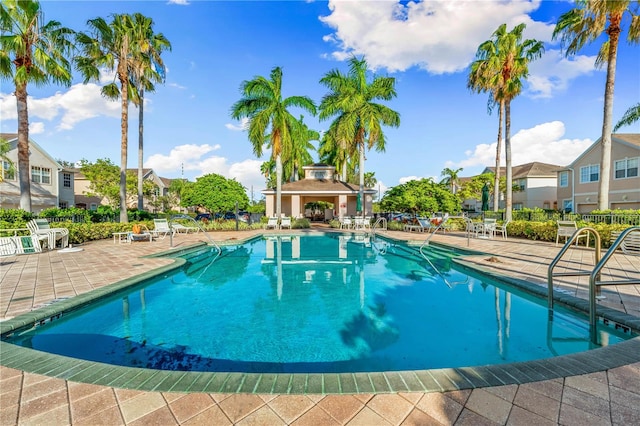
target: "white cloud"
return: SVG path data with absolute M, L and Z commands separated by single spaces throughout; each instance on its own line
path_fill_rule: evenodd
M 44 133 L 45 129 L 45 124 L 42 122 L 32 122 L 30 123 L 29 124 L 29 133 L 30 137 L 32 135 Z
M 188 0 L 168 0 L 168 4 L 184 5 L 188 5 L 190 4 Z
M 572 162 L 594 142 L 589 139 L 563 139 L 565 132 L 564 122 L 556 121 L 541 124 L 529 129 L 523 129 L 511 137 L 512 149 L 512 166 L 520 165 L 536 161 L 558 165 L 565 166 Z M 465 168 L 495 166 L 496 142 L 476 145 L 474 149 L 464 152 L 467 158 L 461 161 L 448 161 L 445 165 L 446 167 Z M 504 166 L 504 150 L 501 161 Z
M 241 131 L 248 130 L 249 120 L 248 118 L 242 118 L 239 125 L 236 125 L 232 123 L 229 123 L 225 124 L 225 127 L 230 130 L 235 131 Z
M 334 58 L 342 60 L 354 55 L 364 55 L 372 69 L 385 68 L 392 72 L 405 70 L 415 65 L 434 74 L 456 72 L 465 69 L 473 58 L 479 44 L 488 39 L 498 26 L 504 23 L 510 28 L 519 23 L 527 24 L 527 36 L 546 41 L 551 39 L 552 25 L 532 21 L 528 15 L 539 7 L 540 0 L 526 2 L 513 0 L 503 1 L 480 1 L 454 0 L 411 2 L 402 5 L 399 1 L 383 1 L 371 2 L 330 0 L 329 7 L 332 13 L 319 19 L 336 31 L 323 39 L 335 44 L 338 49 L 331 54 Z
M 188 88 L 186 87 L 176 83 L 168 83 L 168 86 L 183 90 Z
M 154 169 L 159 175 L 184 170 L 197 177 L 212 173 L 218 174 L 228 178 L 234 178 L 247 189 L 247 193 L 251 198 L 251 190 L 253 186 L 255 200 L 259 200 L 261 196 L 260 191 L 265 188 L 265 180 L 260 171 L 261 161 L 253 159 L 247 159 L 239 162 L 229 163 L 227 158 L 221 156 L 213 155 L 213 152 L 221 149 L 220 145 L 201 145 L 190 144 L 173 147 L 168 155 L 160 154 L 155 154 L 149 157 L 143 166 Z
M 527 80 L 528 84 L 528 95 L 534 98 L 551 98 L 554 93 L 566 91 L 569 81 L 577 77 L 591 74 L 596 70 L 595 65 L 596 56 L 589 56 L 579 55 L 569 59 L 562 55 L 561 50 L 553 49 L 548 51 L 540 58 L 530 63 L 529 67 L 530 75 Z

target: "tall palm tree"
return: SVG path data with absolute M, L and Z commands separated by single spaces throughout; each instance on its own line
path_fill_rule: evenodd
M 502 87 L 503 83 L 500 72 L 501 64 L 498 53 L 498 40 L 503 36 L 506 31 L 506 24 L 498 28 L 493 39 L 483 42 L 478 48 L 476 55 L 476 60 L 471 64 L 467 87 L 473 91 L 478 93 L 489 92 L 490 94 L 487 108 L 490 115 L 496 103 L 498 106 L 498 128 L 495 163 L 494 194 L 499 194 L 500 176 L 501 172 L 502 134 L 502 122 L 504 114 L 505 104 Z M 494 197 L 494 204 L 493 209 L 496 213 L 499 209 L 499 197 Z
M 349 72 L 345 75 L 338 70 L 331 70 L 319 81 L 329 89 L 329 93 L 323 97 L 320 107 L 320 120 L 336 117 L 333 124 L 336 129 L 336 140 L 348 140 L 350 145 L 357 147 L 359 155 L 358 167 L 359 173 L 359 195 L 363 208 L 363 214 L 367 214 L 364 196 L 364 178 L 365 146 L 369 149 L 375 148 L 378 152 L 385 151 L 385 138 L 381 125 L 396 127 L 400 126 L 400 116 L 397 112 L 382 104 L 374 102 L 380 100 L 390 100 L 397 96 L 394 77 L 373 76 L 373 81 L 367 82 L 367 64 L 365 58 L 359 59 L 353 56 L 349 61 Z
M 456 186 L 459 181 L 459 174 L 464 168 L 459 168 L 454 170 L 449 168 L 444 168 L 441 174 L 444 177 L 443 182 L 451 187 L 451 191 L 454 195 L 456 192 Z
M 528 78 L 528 66 L 531 61 L 540 57 L 544 51 L 544 43 L 531 39 L 523 40 L 523 33 L 526 25 L 521 23 L 508 32 L 505 24 L 501 24 L 493 34 L 491 40 L 482 44 L 479 49 L 480 59 L 486 57 L 487 63 L 480 72 L 478 80 L 478 87 L 485 87 L 494 92 L 494 99 L 504 104 L 504 112 L 506 180 L 506 191 L 505 220 L 511 220 L 512 214 L 512 175 L 510 130 L 511 120 L 510 108 L 512 100 L 516 98 L 522 91 L 523 79 Z M 495 169 L 499 171 L 499 163 Z
M 315 115 L 316 107 L 314 103 L 308 96 L 292 96 L 282 99 L 282 68 L 274 67 L 270 74 L 270 80 L 262 76 L 257 76 L 252 80 L 244 81 L 241 85 L 242 98 L 232 105 L 231 112 L 231 117 L 235 119 L 249 118 L 248 137 L 253 147 L 254 154 L 261 158 L 264 144 L 270 147 L 276 163 L 276 214 L 279 218 L 281 214 L 282 159 L 283 149 L 290 146 L 292 139 L 291 129 L 295 128 L 297 121 L 288 109 L 292 107 L 299 107 Z
M 73 52 L 73 31 L 63 26 L 57 21 L 45 22 L 39 1 L 29 0 L 3 0 L 0 6 L 0 27 L 2 36 L 0 38 L 0 77 L 11 81 L 15 87 L 18 121 L 18 167 L 20 194 L 20 209 L 31 212 L 30 168 L 29 161 L 29 123 L 27 99 L 27 87 L 29 83 L 38 86 L 54 83 L 69 86 L 72 80 L 70 61 L 66 58 Z
M 137 187 L 138 197 L 137 202 L 138 210 L 143 210 L 144 206 L 143 199 L 143 144 L 144 122 L 144 93 L 155 91 L 154 83 L 160 83 L 164 82 L 166 70 L 160 54 L 165 50 L 171 50 L 171 44 L 162 33 L 157 34 L 153 33 L 153 20 L 139 13 L 135 13 L 132 18 L 135 44 L 139 49 L 132 61 L 131 77 L 132 83 L 132 101 L 138 108 L 139 115 L 138 126 L 138 183 Z
M 613 132 L 615 132 L 620 128 L 624 126 L 630 125 L 636 121 L 640 120 L 640 103 L 639 103 L 629 108 L 626 112 L 625 112 L 623 116 L 613 128 Z
M 354 157 L 357 152 L 357 148 L 354 144 L 349 144 L 348 141 L 354 139 L 351 137 L 343 137 L 339 138 L 337 134 L 337 122 L 334 122 L 326 132 L 324 132 L 320 141 L 318 152 L 321 162 L 337 166 L 336 169 L 341 176 L 342 182 L 348 182 L 352 173 L 355 168 L 355 162 L 349 163 L 350 158 Z
M 566 56 L 575 54 L 587 44 L 595 41 L 605 34 L 608 37 L 601 46 L 596 59 L 596 66 L 607 65 L 607 71 L 604 98 L 604 109 L 601 139 L 602 152 L 598 199 L 598 210 L 605 210 L 609 208 L 609 187 L 611 171 L 611 138 L 613 118 L 613 101 L 618 47 L 620 36 L 623 30 L 622 22 L 625 15 L 630 14 L 630 20 L 627 41 L 631 43 L 640 41 L 640 18 L 638 14 L 639 1 L 623 0 L 612 1 L 592 0 L 579 0 L 576 7 L 567 12 L 560 17 L 553 32 L 553 39 L 559 37 L 566 50 Z
M 115 78 L 113 82 L 104 86 L 101 91 L 102 95 L 110 99 L 121 99 L 121 154 L 120 177 L 120 222 L 124 223 L 128 222 L 127 212 L 126 181 L 128 138 L 128 111 L 130 80 L 130 71 L 133 67 L 134 57 L 139 50 L 134 32 L 134 26 L 130 15 L 122 14 L 114 14 L 110 23 L 102 18 L 91 19 L 87 23 L 91 34 L 79 33 L 76 39 L 82 53 L 74 59 L 78 69 L 84 77 L 84 83 L 100 78 L 100 68 L 115 72 Z M 115 82 L 116 78 L 120 85 Z
M 308 128 L 304 121 L 304 117 L 300 115 L 300 119 L 296 123 L 296 125 L 292 132 L 292 138 L 291 145 L 283 150 L 283 164 L 285 180 L 296 181 L 299 179 L 299 173 L 303 166 L 311 164 L 313 160 L 309 151 L 315 151 L 315 147 L 310 142 L 319 140 L 320 136 L 319 132 Z

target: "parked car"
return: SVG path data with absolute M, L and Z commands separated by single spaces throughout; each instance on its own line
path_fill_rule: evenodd
M 195 220 L 197 221 L 208 220 L 206 221 L 211 220 L 212 216 L 210 213 L 200 213 L 195 216 Z

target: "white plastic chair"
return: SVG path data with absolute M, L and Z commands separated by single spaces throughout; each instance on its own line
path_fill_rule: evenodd
M 270 217 L 268 220 L 267 224 L 265 225 L 265 229 L 271 229 L 269 228 L 278 229 L 279 225 L 278 224 L 278 218 L 276 217 Z
M 287 228 L 291 229 L 292 226 L 291 221 L 291 217 L 282 217 L 280 225 L 280 229 Z

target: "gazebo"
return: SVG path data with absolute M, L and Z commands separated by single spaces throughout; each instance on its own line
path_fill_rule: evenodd
M 362 203 L 363 211 L 357 211 L 359 187 L 339 180 L 334 166 L 323 164 L 314 164 L 309 166 L 304 166 L 305 178 L 299 181 L 289 182 L 282 185 L 281 200 L 282 215 L 296 218 L 305 216 L 305 204 L 321 201 L 333 204 L 334 208 L 325 212 L 324 219 L 328 220 L 336 216 L 372 215 L 372 203 L 377 191 L 373 189 L 364 188 L 364 203 Z M 266 216 L 275 216 L 276 192 L 274 188 L 261 191 L 265 195 L 266 201 Z

